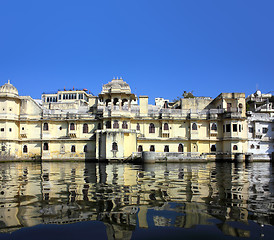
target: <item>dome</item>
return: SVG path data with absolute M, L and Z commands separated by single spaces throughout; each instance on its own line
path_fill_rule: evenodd
M 103 84 L 103 89 L 102 93 L 111 92 L 116 92 L 127 93 L 131 93 L 131 90 L 129 86 L 122 78 L 118 79 L 119 78 L 115 79 L 115 77 L 112 81 L 104 85 Z
M 9 80 L 8 79 L 8 83 L 6 83 L 0 87 L 0 93 L 10 93 L 16 95 L 18 95 L 18 90 L 11 84 Z
M 261 96 L 262 95 L 260 90 L 258 90 L 255 92 L 255 96 Z

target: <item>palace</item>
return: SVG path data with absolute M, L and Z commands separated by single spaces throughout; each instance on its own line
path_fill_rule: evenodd
M 87 92 L 87 89 L 79 90 L 74 89 L 59 91 L 53 94 L 42 94 L 42 100 L 36 100 L 28 96 L 20 96 L 17 89 L 9 82 L 0 87 L 0 160 L 33 160 L 37 159 L 48 160 L 124 160 L 141 159 L 146 162 L 185 161 L 233 160 L 252 159 L 262 140 L 267 150 L 260 150 L 260 158 L 270 160 L 273 149 L 273 105 L 268 103 L 273 101 L 272 94 L 267 101 L 267 107 L 268 111 L 264 111 L 264 118 L 268 125 L 261 133 L 259 139 L 255 140 L 256 134 L 250 135 L 250 129 L 258 120 L 258 114 L 253 116 L 251 111 L 246 114 L 246 101 L 244 93 L 221 93 L 214 99 L 207 97 L 185 97 L 173 102 L 160 98 L 155 98 L 155 105 L 148 104 L 148 96 L 137 96 L 131 92 L 130 86 L 122 79 L 117 78 L 104 85 L 100 94 L 95 96 Z M 255 97 L 249 97 L 249 103 L 252 99 L 253 107 Z M 263 135 L 268 132 L 266 140 Z M 265 108 L 261 107 L 261 111 Z

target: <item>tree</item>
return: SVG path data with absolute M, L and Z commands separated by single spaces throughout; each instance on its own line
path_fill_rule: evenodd
M 195 98 L 193 94 L 193 91 L 189 92 L 184 91 L 183 96 L 182 94 L 183 98 Z

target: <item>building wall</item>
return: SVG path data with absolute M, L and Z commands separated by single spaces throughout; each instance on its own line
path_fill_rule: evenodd
M 156 152 L 163 152 L 167 145 L 170 152 L 178 152 L 178 147 L 180 143 L 184 146 L 184 152 L 210 153 L 215 151 L 213 145 L 217 146 L 215 152 L 236 153 L 254 152 L 269 153 L 273 152 L 273 130 L 273 120 L 269 121 L 246 120 L 245 93 L 222 93 L 214 99 L 204 98 L 182 99 L 176 103 L 175 109 L 161 109 L 156 106 L 148 105 L 148 96 L 140 96 L 138 105 L 134 105 L 135 110 L 131 111 L 131 103 L 136 103 L 136 96 L 130 92 L 130 88 L 123 83 L 121 88 L 117 87 L 119 80 L 115 80 L 114 88 L 107 89 L 111 85 L 104 85 L 102 93 L 98 97 L 89 95 L 84 92 L 85 99 L 59 99 L 59 94 L 77 94 L 84 91 L 63 91 L 56 94 L 43 95 L 44 102 L 40 105 L 30 97 L 26 96 L 21 97 L 0 93 L 0 146 L 6 146 L 0 149 L 2 155 L 8 154 L 25 159 L 40 155 L 44 159 L 85 159 L 89 158 L 112 159 L 125 159 L 138 150 L 139 145 L 143 145 L 143 151 L 150 151 L 150 146 L 154 144 Z M 254 137 L 263 127 L 268 128 L 268 132 L 262 135 L 261 140 Z M 57 97 L 57 102 L 45 102 L 46 97 Z M 248 127 L 247 123 L 254 128 L 254 133 L 248 135 Z M 260 149 L 249 149 L 253 142 L 256 146 L 261 143 Z M 114 120 L 118 120 L 119 128 L 114 130 L 113 126 Z M 122 121 L 127 121 L 128 129 L 122 129 Z M 83 133 L 83 127 L 86 123 L 88 127 L 88 133 Z M 106 121 L 111 121 L 111 129 L 106 128 Z M 43 150 L 45 142 L 49 145 L 49 150 Z M 150 132 L 150 124 L 154 125 L 154 133 Z M 117 150 L 113 150 L 113 142 L 117 143 Z M 217 129 L 212 129 L 213 124 L 217 124 Z M 48 130 L 44 129 L 44 124 L 48 124 Z M 71 151 L 71 146 L 75 146 L 75 152 Z M 102 124 L 102 130 L 98 129 L 99 123 Z M 136 130 L 138 122 L 141 130 Z M 88 151 L 83 151 L 86 144 Z M 70 127 L 73 122 L 75 130 Z M 23 151 L 25 145 L 28 152 Z M 123 107 L 123 100 L 127 100 Z M 227 132 L 227 125 L 231 127 Z M 197 125 L 197 130 L 192 126 Z M 115 104 L 115 98 L 119 100 Z M 168 124 L 167 130 L 164 125 Z

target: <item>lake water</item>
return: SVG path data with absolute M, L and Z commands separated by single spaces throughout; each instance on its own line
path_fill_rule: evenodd
M 0 239 L 45 239 L 49 240 L 60 239 L 191 239 L 274 239 L 274 166 L 270 163 L 256 163 L 235 165 L 234 163 L 182 164 L 154 164 L 146 165 L 114 164 L 75 162 L 54 162 L 32 163 L 0 163 Z

